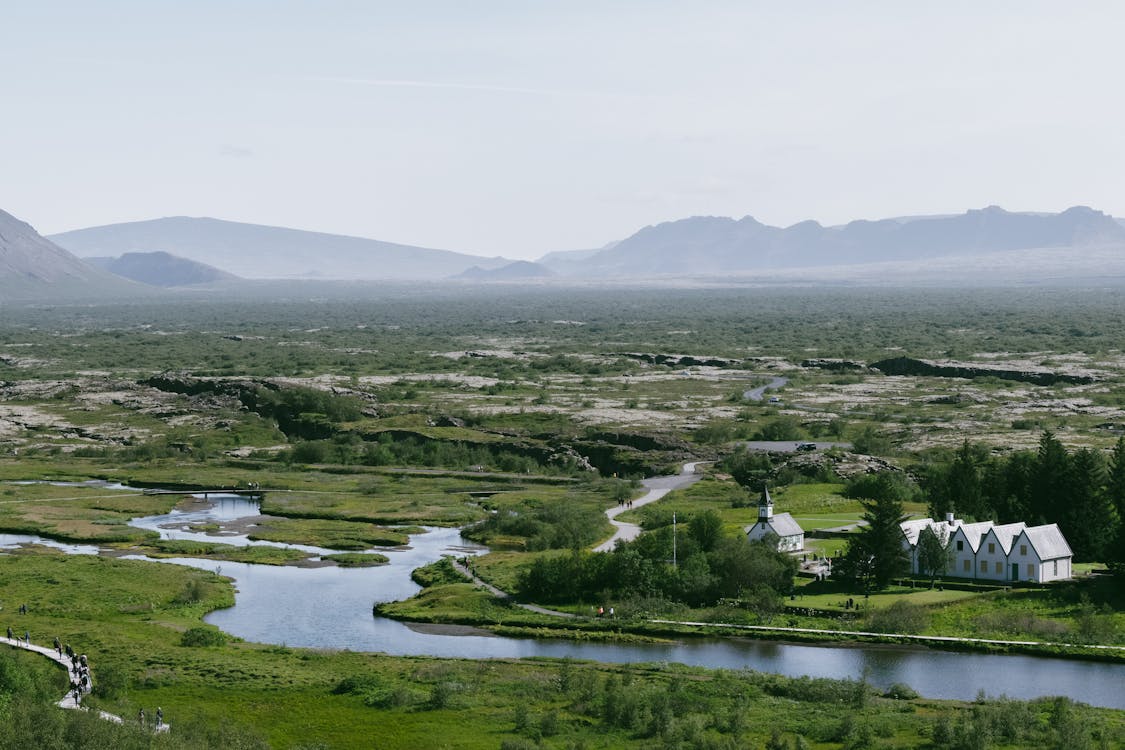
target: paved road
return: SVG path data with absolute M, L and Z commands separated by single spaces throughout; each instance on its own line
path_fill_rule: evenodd
M 632 541 L 642 532 L 639 525 L 615 520 L 616 516 L 628 510 L 637 508 L 659 500 L 671 491 L 689 486 L 702 478 L 694 472 L 699 462 L 685 463 L 680 474 L 650 478 L 642 481 L 642 485 L 648 491 L 640 498 L 636 499 L 629 505 L 617 506 L 606 511 L 607 517 L 616 530 L 611 538 L 593 548 L 597 552 L 608 552 L 613 550 L 618 541 Z
M 753 389 L 744 391 L 743 396 L 744 399 L 754 401 L 761 401 L 764 395 L 767 390 L 775 390 L 780 388 L 787 384 L 788 379 L 783 377 L 774 377 L 766 384 Z

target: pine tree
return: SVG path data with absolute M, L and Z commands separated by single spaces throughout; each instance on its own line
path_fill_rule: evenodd
M 882 493 L 878 499 L 860 501 L 865 509 L 864 520 L 868 523 L 849 541 L 839 569 L 834 571 L 837 576 L 863 586 L 864 590 L 886 588 L 894 577 L 908 573 L 910 566 L 909 556 L 902 544 L 903 537 L 900 524 L 906 520 L 902 503 L 893 493 Z
M 1113 503 L 1117 516 L 1117 532 L 1115 541 L 1106 555 L 1107 561 L 1118 571 L 1120 575 L 1125 576 L 1125 437 L 1120 437 L 1114 447 L 1110 461 L 1106 485 L 1106 496 Z
M 1032 473 L 1030 518 L 1022 519 L 1031 524 L 1037 524 L 1057 522 L 1070 485 L 1070 457 L 1065 447 L 1051 431 L 1043 431 Z
M 948 475 L 948 491 L 953 504 L 953 511 L 977 520 L 990 518 L 994 513 L 986 500 L 983 490 L 982 467 L 987 457 L 982 446 L 974 446 L 966 440 L 958 450 L 949 468 Z
M 1057 522 L 1071 546 L 1077 561 L 1099 561 L 1104 559 L 1117 532 L 1117 514 L 1105 491 L 1106 481 L 1106 466 L 1101 454 L 1084 447 L 1071 457 L 1070 466 L 1071 485 Z

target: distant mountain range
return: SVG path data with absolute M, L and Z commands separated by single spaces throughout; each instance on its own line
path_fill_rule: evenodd
M 557 274 L 542 264 L 525 261 L 517 261 L 492 269 L 483 269 L 478 266 L 474 266 L 450 278 L 461 280 L 484 281 L 513 281 L 537 279 L 545 279 L 555 277 Z
M 603 278 L 623 275 L 649 277 L 672 275 L 698 276 L 808 267 L 829 267 L 892 261 L 923 261 L 950 256 L 972 256 L 1013 250 L 1114 245 L 1125 245 L 1125 227 L 1113 217 L 1086 207 L 1075 207 L 1058 214 L 1011 213 L 994 206 L 953 216 L 895 218 L 876 221 L 855 221 L 839 227 L 825 227 L 812 220 L 781 228 L 763 224 L 748 216 L 740 220 L 718 217 L 694 217 L 647 227 L 619 242 L 582 260 L 580 274 Z M 562 265 L 547 258 L 540 261 L 547 267 L 562 271 Z
M 950 284 L 1070 282 L 1125 283 L 1125 222 L 1081 205 L 1058 213 L 1013 213 L 994 206 L 957 215 L 902 217 L 825 227 L 811 220 L 784 228 L 765 225 L 752 218 L 694 217 L 648 227 L 599 249 L 549 253 L 535 263 L 402 245 L 368 239 L 217 220 L 180 217 L 83 229 L 43 238 L 28 225 L 0 211 L 0 300 L 42 295 L 116 296 L 155 293 L 154 287 L 240 282 L 231 274 L 252 279 L 447 280 L 482 283 L 534 280 L 550 283 L 628 283 L 650 280 L 667 283 L 887 284 Z M 68 251 L 92 257 L 87 264 Z
M 203 263 L 158 251 L 149 253 L 126 253 L 118 258 L 106 257 L 90 257 L 83 259 L 88 263 L 125 278 L 154 286 L 166 288 L 207 284 L 226 281 L 237 281 L 239 277 Z
M 387 279 L 441 279 L 457 274 L 474 265 L 488 269 L 508 264 L 510 260 L 398 244 L 363 238 L 228 221 L 210 218 L 171 217 L 152 220 L 95 227 L 52 235 L 50 239 L 79 256 L 117 256 L 124 253 L 161 251 L 209 265 L 244 278 Z
M 113 295 L 136 295 L 143 288 L 126 280 L 83 262 L 72 254 L 41 236 L 28 224 L 0 210 L 0 301 L 62 295 L 82 298 Z

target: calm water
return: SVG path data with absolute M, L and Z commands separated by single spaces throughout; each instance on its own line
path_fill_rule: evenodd
M 1125 665 L 1006 655 L 959 653 L 902 648 L 814 646 L 739 639 L 694 639 L 671 645 L 625 645 L 467 635 L 461 636 L 427 634 L 372 614 L 373 603 L 408 598 L 420 589 L 409 578 L 410 570 L 447 554 L 476 554 L 484 550 L 462 539 L 457 529 L 435 528 L 411 538 L 410 549 L 380 550 L 392 559 L 389 565 L 373 568 L 304 568 L 255 565 L 184 558 L 167 561 L 219 572 L 236 580 L 236 606 L 209 614 L 207 621 L 234 635 L 251 641 L 292 646 L 464 658 L 551 656 L 607 662 L 676 662 L 712 668 L 751 669 L 793 676 L 858 678 L 866 671 L 871 682 L 880 688 L 902 681 L 929 698 L 972 699 L 980 692 L 1023 699 L 1061 694 L 1094 705 L 1125 709 Z M 136 520 L 135 525 L 157 529 L 176 538 L 195 538 L 239 544 L 258 544 L 238 535 L 211 537 L 186 530 L 185 525 L 257 515 L 257 505 L 241 498 L 214 498 L 214 506 L 170 513 L 164 516 Z M 0 538 L 0 546 L 30 539 L 12 535 Z

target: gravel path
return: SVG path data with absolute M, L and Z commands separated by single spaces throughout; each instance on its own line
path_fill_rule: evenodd
M 615 520 L 618 515 L 628 510 L 638 508 L 661 499 L 672 490 L 687 487 L 699 480 L 701 476 L 694 474 L 699 461 L 684 464 L 681 474 L 651 478 L 642 481 L 642 486 L 648 490 L 645 495 L 625 505 L 621 505 L 606 511 L 607 517 L 616 530 L 611 538 L 593 548 L 597 552 L 608 552 L 613 550 L 618 541 L 632 541 L 642 532 L 639 525 Z

